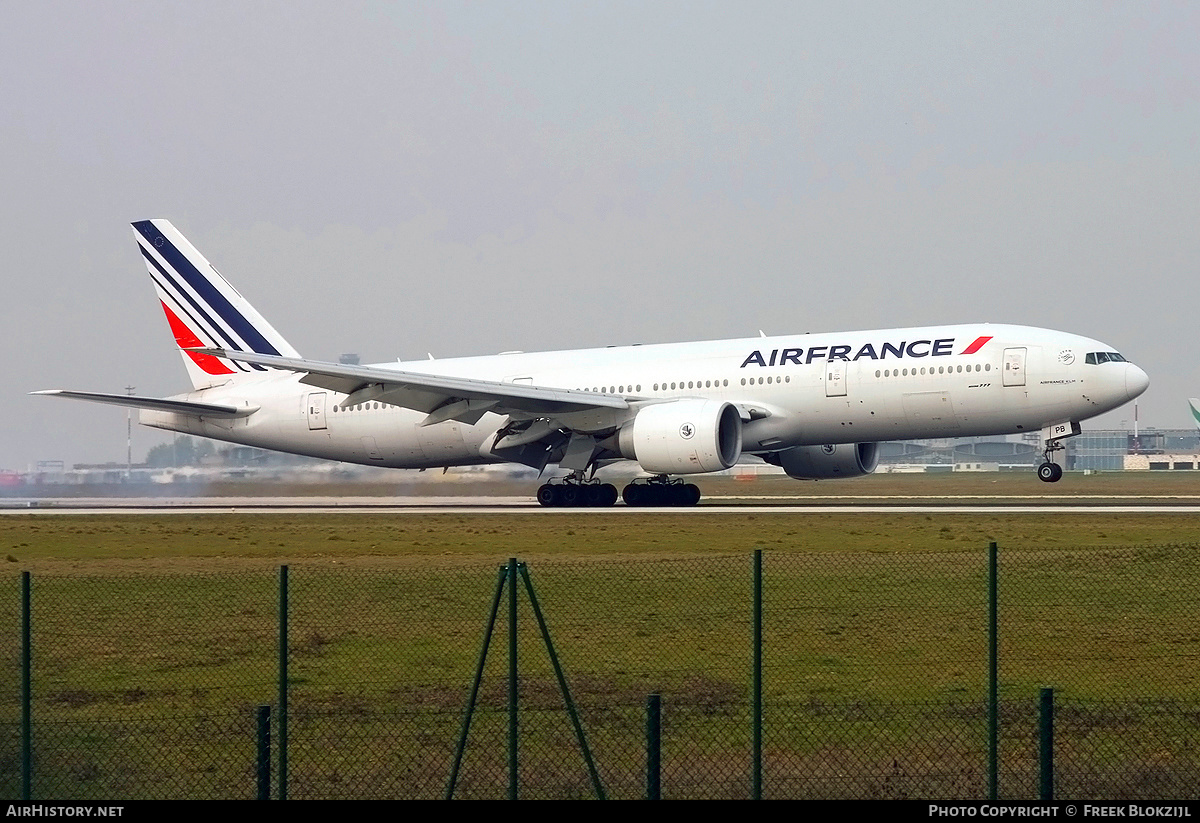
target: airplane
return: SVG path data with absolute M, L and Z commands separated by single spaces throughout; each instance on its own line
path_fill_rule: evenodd
M 631 460 L 646 474 L 625 485 L 620 496 L 629 506 L 684 506 L 698 503 L 701 491 L 684 477 L 729 469 L 748 455 L 782 468 L 791 478 L 817 480 L 868 475 L 877 467 L 880 441 L 1040 432 L 1045 456 L 1036 473 L 1045 482 L 1058 482 L 1063 470 L 1053 459 L 1063 439 L 1080 433 L 1080 422 L 1130 402 L 1147 390 L 1149 377 L 1108 344 L 1075 334 L 1017 325 L 972 324 L 613 347 L 358 365 L 305 360 L 168 220 L 158 219 L 132 223 L 139 249 L 192 383 L 192 391 L 164 398 L 58 390 L 33 392 L 137 408 L 141 425 L 268 449 L 360 464 L 413 469 L 506 463 L 568 472 L 539 486 L 536 499 L 544 506 L 612 506 L 619 499 L 615 485 L 597 480 L 596 469 Z
M 1189 398 L 1189 405 L 1194 420 L 1198 427 L 1200 427 L 1200 398 Z

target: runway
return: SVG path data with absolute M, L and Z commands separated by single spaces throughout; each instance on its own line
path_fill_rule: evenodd
M 629 507 L 621 504 L 608 508 L 544 508 L 531 497 L 444 496 L 414 497 L 300 497 L 156 498 L 25 498 L 0 501 L 0 515 L 57 514 L 61 515 L 132 514 L 141 515 L 254 513 L 259 514 L 344 513 L 373 514 L 497 514 L 561 516 L 616 516 L 651 513 L 676 514 L 815 514 L 926 513 L 976 514 L 1017 513 L 1200 513 L 1200 496 L 1125 496 L 977 496 L 899 496 L 893 497 L 833 495 L 825 497 L 751 496 L 711 496 L 694 507 Z

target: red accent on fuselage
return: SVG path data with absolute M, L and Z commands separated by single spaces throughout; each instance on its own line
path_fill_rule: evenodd
M 160 300 L 175 339 L 181 349 L 197 348 L 205 346 L 203 342 L 196 336 L 194 332 L 175 315 L 167 305 Z M 213 356 L 186 351 L 192 359 L 205 373 L 213 375 L 233 374 L 233 370 L 224 365 L 219 359 Z
M 966 355 L 974 354 L 984 345 L 993 338 L 990 336 L 982 336 L 978 338 L 960 354 Z

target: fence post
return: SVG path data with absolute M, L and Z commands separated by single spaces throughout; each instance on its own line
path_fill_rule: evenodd
M 278 800 L 286 800 L 288 791 L 288 755 L 288 668 L 289 652 L 288 629 L 289 610 L 288 593 L 288 565 L 281 565 L 279 572 L 279 627 L 278 738 Z
M 256 711 L 257 727 L 257 754 L 256 763 L 257 785 L 257 800 L 270 800 L 270 706 L 264 705 L 258 707 Z
M 507 575 L 509 590 L 509 627 L 509 666 L 508 703 L 509 727 L 508 731 L 509 755 L 509 800 L 518 799 L 518 687 L 517 632 L 517 558 L 510 558 L 508 562 Z
M 23 570 L 21 588 L 21 633 L 22 637 L 21 666 L 21 765 L 22 799 L 27 802 L 32 799 L 32 714 L 31 675 L 32 659 L 31 636 L 31 573 Z
M 752 685 L 752 800 L 762 800 L 762 613 L 762 549 L 755 549 L 753 558 Z
M 1042 688 L 1040 695 L 1039 718 L 1039 796 L 1041 801 L 1052 802 L 1054 798 L 1054 765 L 1053 761 L 1054 709 L 1053 688 Z
M 532 609 L 542 635 L 556 677 L 591 780 L 598 799 L 606 798 L 590 749 L 587 743 L 575 704 L 556 652 L 543 614 L 533 588 L 527 565 L 522 563 L 519 566 Z
M 989 671 L 988 676 L 989 686 L 988 709 L 988 795 L 990 801 L 995 802 L 998 796 L 998 579 L 997 542 L 990 542 L 988 554 L 988 630 L 989 640 L 988 659 Z
M 661 800 L 661 782 L 660 778 L 661 760 L 661 696 L 657 694 L 650 694 L 647 700 L 646 734 L 647 742 L 646 783 L 646 800 Z
M 507 568 L 503 566 L 498 571 L 497 584 L 488 619 L 485 628 L 484 637 L 475 673 L 463 718 L 461 730 L 444 798 L 448 800 L 452 800 L 467 741 L 478 694 L 505 584 Z

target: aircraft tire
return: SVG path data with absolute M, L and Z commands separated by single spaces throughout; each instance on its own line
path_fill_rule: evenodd
M 1037 471 L 1039 479 L 1048 483 L 1055 482 L 1061 478 L 1061 468 L 1054 463 L 1046 462 L 1039 465 Z
M 692 506 L 697 505 L 702 496 L 699 488 L 697 485 L 688 483 L 685 487 L 687 493 L 685 505 Z
M 583 504 L 583 496 L 581 488 L 577 485 L 572 483 L 568 483 L 557 487 L 557 493 L 559 500 L 559 505 L 566 507 L 575 507 Z
M 583 504 L 589 507 L 598 507 L 604 505 L 603 501 L 606 499 L 605 486 L 594 484 L 583 486 Z
M 554 507 L 558 503 L 555 487 L 550 484 L 544 484 L 538 488 L 536 495 L 538 503 L 544 507 Z
M 624 487 L 622 497 L 626 505 L 633 507 L 644 505 L 645 495 L 642 493 L 649 487 L 639 484 L 631 484 Z
M 615 504 L 619 496 L 616 486 L 612 484 L 602 484 L 603 494 L 599 505 L 605 507 L 611 507 Z

